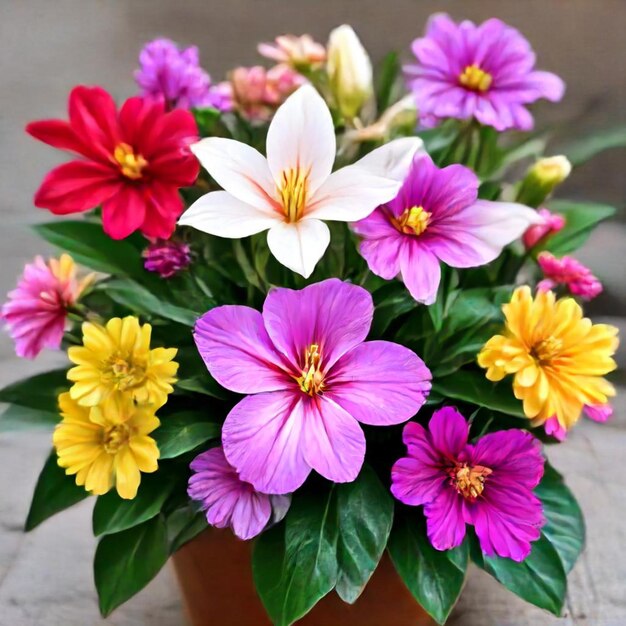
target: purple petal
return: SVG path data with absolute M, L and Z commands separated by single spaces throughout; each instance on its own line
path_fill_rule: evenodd
M 359 252 L 365 259 L 371 271 L 375 274 L 387 280 L 393 279 L 400 271 L 400 266 L 398 254 L 398 247 L 405 236 L 394 227 L 389 218 L 389 214 L 386 210 L 379 208 L 366 218 L 352 225 L 354 232 L 364 238 L 359 245 Z
M 430 420 L 429 425 L 430 435 L 434 446 L 443 456 L 454 459 L 458 458 L 460 454 L 466 446 L 469 432 L 469 425 L 463 416 L 453 407 L 445 407 L 434 412 Z
M 194 337 L 199 352 L 213 378 L 226 388 L 239 393 L 254 393 L 286 389 L 293 382 L 286 371 L 287 367 L 281 355 L 275 350 L 264 326 L 261 314 L 253 309 L 245 306 L 228 305 L 214 308 L 201 317 L 195 324 Z
M 370 294 L 363 288 L 335 279 L 329 279 L 298 290 L 279 288 L 272 290 L 266 298 L 263 310 L 264 323 L 270 338 L 278 350 L 283 353 L 292 365 L 300 370 L 304 367 L 305 351 L 313 344 L 318 344 L 321 355 L 321 369 L 328 369 L 346 352 L 363 341 L 369 331 L 373 315 L 373 302 Z
M 373 425 L 388 425 L 401 423 L 411 418 L 423 405 L 430 390 L 431 373 L 421 359 L 412 351 L 395 343 L 383 341 L 373 341 L 364 343 L 347 352 L 335 365 L 329 373 L 327 380 L 328 389 L 324 396 L 332 399 L 357 420 L 363 423 Z
M 406 241 L 400 250 L 400 263 L 402 278 L 411 295 L 416 301 L 429 305 L 434 303 L 441 277 L 441 273 L 439 261 L 435 255 L 427 247 L 417 240 Z
M 329 480 L 338 483 L 351 482 L 356 478 L 363 464 L 365 452 L 365 436 L 357 421 L 336 403 L 325 397 L 316 397 L 302 401 L 304 418 L 304 456 L 307 463 L 320 474 Z
M 300 394 L 276 391 L 246 397 L 233 408 L 225 420 L 222 433 L 224 451 L 229 463 L 235 467 L 241 479 L 252 484 L 260 492 L 272 494 L 286 494 L 294 491 L 303 484 L 310 472 L 310 467 L 305 460 L 303 452 L 303 438 L 304 416 Z
M 466 528 L 463 513 L 463 498 L 451 487 L 447 486 L 440 490 L 438 496 L 431 502 L 424 505 L 424 512 L 427 522 L 427 535 L 432 545 L 438 550 L 448 550 L 461 544 L 465 536 Z

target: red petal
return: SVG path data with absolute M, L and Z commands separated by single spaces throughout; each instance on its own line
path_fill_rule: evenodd
M 56 214 L 67 214 L 85 211 L 95 208 L 115 194 L 123 186 L 108 167 L 95 163 L 83 161 L 72 161 L 55 168 L 47 174 L 35 195 L 34 202 L 37 207 L 45 208 Z
M 164 106 L 162 102 L 149 100 L 139 97 L 131 97 L 122 106 L 119 117 L 121 130 L 124 141 L 132 146 L 146 158 L 149 159 L 158 147 L 155 143 L 164 113 Z
M 42 120 L 29 123 L 26 127 L 26 132 L 35 138 L 58 149 L 67 150 L 84 154 L 84 149 L 80 140 L 73 131 L 68 122 L 61 120 Z
M 150 189 L 151 195 L 150 203 L 146 212 L 144 221 L 141 227 L 141 231 L 145 236 L 166 239 L 172 235 L 175 229 L 178 217 L 182 214 L 184 207 L 182 200 L 175 186 L 166 185 L 158 183 L 153 183 Z
M 103 204 L 103 209 L 102 214 L 104 231 L 112 238 L 117 240 L 126 238 L 141 226 L 144 220 L 146 213 L 146 201 L 142 189 L 128 186 L 123 188 L 120 192 Z

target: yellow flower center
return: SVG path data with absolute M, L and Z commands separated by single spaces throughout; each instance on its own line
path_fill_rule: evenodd
M 142 177 L 142 170 L 149 164 L 141 154 L 135 154 L 132 147 L 125 143 L 120 143 L 115 147 L 113 156 L 121 171 L 124 176 L 132 180 L 136 180 Z
M 473 64 L 466 67 L 459 77 L 460 84 L 470 90 L 481 92 L 487 91 L 491 86 L 493 79 L 492 75 L 481 69 L 477 64 Z
M 102 444 L 105 451 L 109 454 L 113 455 L 117 454 L 120 448 L 128 443 L 130 436 L 130 428 L 125 424 L 117 424 L 119 425 L 112 426 L 103 431 L 103 439 Z
M 549 337 L 540 341 L 533 346 L 530 351 L 531 356 L 537 360 L 541 364 L 548 364 L 553 359 L 558 356 L 563 347 L 563 343 L 562 340 L 556 337 Z
M 146 364 L 138 361 L 137 359 L 131 360 L 121 355 L 117 354 L 110 358 L 103 368 L 103 377 L 104 381 L 115 386 L 119 391 L 125 391 L 143 382 L 146 374 Z
M 284 213 L 289 223 L 298 221 L 302 215 L 305 206 L 307 195 L 307 188 L 308 172 L 304 171 L 297 167 L 282 172 L 282 178 L 281 183 L 278 187 L 278 192 L 280 196 Z
M 492 473 L 491 469 L 479 465 L 471 467 L 466 462 L 452 470 L 453 474 L 452 478 L 453 484 L 459 494 L 468 500 L 473 501 L 481 495 L 484 489 L 485 483 L 485 479 Z
M 430 222 L 432 214 L 424 210 L 423 206 L 414 206 L 409 209 L 406 209 L 401 216 L 397 219 L 395 221 L 396 228 L 401 232 L 412 235 L 417 236 L 421 235 L 426 229 Z
M 305 362 L 301 377 L 296 377 L 296 381 L 299 385 L 301 390 L 311 396 L 322 392 L 324 388 L 323 374 L 320 370 L 320 364 L 321 356 L 318 344 L 313 344 L 305 350 Z

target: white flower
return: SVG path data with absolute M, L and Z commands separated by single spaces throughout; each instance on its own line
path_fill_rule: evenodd
M 240 238 L 268 230 L 267 242 L 271 252 L 280 263 L 307 278 L 312 272 L 329 244 L 331 232 L 322 220 L 354 222 L 367 217 L 375 208 L 396 196 L 415 154 L 423 146 L 419 138 L 398 139 L 376 149 L 354 164 L 331 173 L 336 151 L 334 128 L 328 107 L 313 87 L 306 84 L 291 95 L 277 111 L 269 127 L 267 138 L 267 159 L 252 147 L 238 141 L 222 138 L 206 138 L 192 146 L 192 150 L 204 167 L 224 190 L 211 192 L 197 200 L 181 217 L 179 223 L 219 237 Z

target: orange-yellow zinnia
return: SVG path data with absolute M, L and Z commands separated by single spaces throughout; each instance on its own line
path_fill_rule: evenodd
M 602 377 L 617 367 L 612 357 L 618 345 L 617 328 L 603 324 L 594 324 L 584 316 L 581 308 L 573 298 L 563 298 L 557 301 L 553 292 L 540 292 L 533 298 L 530 288 L 525 286 L 516 289 L 509 303 L 502 306 L 506 321 L 504 333 L 491 338 L 478 355 L 478 364 L 487 370 L 486 375 L 489 380 L 499 381 L 509 374 L 514 374 L 513 387 L 515 396 L 523 402 L 524 413 L 538 426 L 554 416 L 563 428 L 570 429 L 579 418 L 584 405 L 603 405 L 615 392 L 613 386 Z

